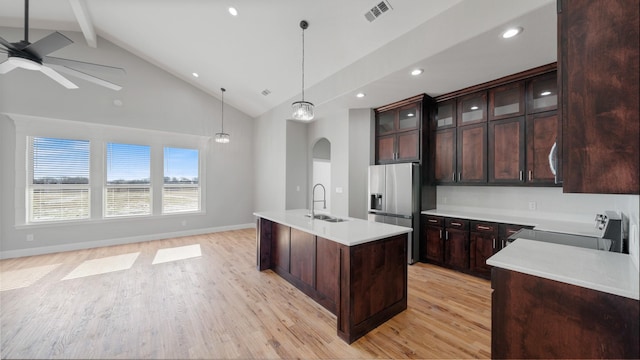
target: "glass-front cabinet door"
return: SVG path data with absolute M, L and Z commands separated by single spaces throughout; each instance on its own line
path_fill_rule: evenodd
M 524 89 L 525 91 L 524 81 L 515 83 L 495 88 L 489 91 L 489 120 L 495 120 L 520 116 L 524 115 Z
M 528 108 L 527 112 L 529 114 L 547 111 L 556 110 L 558 102 L 557 83 L 557 72 L 554 72 L 540 76 L 530 80 L 528 84 Z
M 382 112 L 377 115 L 377 122 L 376 120 L 377 128 L 377 135 L 383 135 L 393 133 L 395 130 L 395 120 L 396 110 L 390 110 L 388 111 Z
M 486 122 L 487 120 L 487 95 L 485 91 L 473 94 L 458 99 L 458 126 L 460 126 L 477 123 Z
M 420 113 L 419 114 L 420 108 L 419 104 L 410 104 L 398 110 L 398 131 L 404 131 L 418 129 L 419 125 Z
M 452 100 L 444 101 L 437 104 L 437 111 L 435 115 L 434 124 L 434 129 L 441 129 L 455 127 L 456 125 L 456 103 L 455 99 Z

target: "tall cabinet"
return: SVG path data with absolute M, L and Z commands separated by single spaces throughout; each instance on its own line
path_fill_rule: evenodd
M 639 28 L 640 0 L 558 0 L 558 65 L 561 88 L 561 115 L 565 137 L 563 152 L 563 188 L 565 192 L 640 194 L 640 123 L 638 119 L 640 86 L 639 71 Z

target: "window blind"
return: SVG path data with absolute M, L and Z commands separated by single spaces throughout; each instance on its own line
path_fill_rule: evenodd
M 90 217 L 90 191 L 89 187 L 90 151 L 90 142 L 85 140 L 78 140 L 38 137 L 31 137 L 29 144 L 29 156 L 30 174 L 28 187 L 29 197 L 28 209 L 30 222 L 85 219 Z
M 105 217 L 147 215 L 151 214 L 150 156 L 150 146 L 130 144 L 112 143 L 107 143 L 106 154 L 106 167 L 105 206 Z

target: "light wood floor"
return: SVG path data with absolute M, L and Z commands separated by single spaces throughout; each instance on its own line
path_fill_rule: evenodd
M 20 283 L 33 285 L 0 292 L 0 358 L 193 358 L 226 359 L 293 359 L 490 358 L 490 282 L 422 263 L 409 266 L 409 290 L 408 309 L 349 346 L 336 336 L 336 317 L 271 271 L 257 272 L 255 265 L 255 230 L 249 229 L 211 234 L 0 261 L 0 283 L 8 285 L 30 269 L 40 270 L 40 274 L 28 276 Z M 84 261 L 139 252 L 130 269 L 66 280 L 62 280 Z M 202 256 L 156 264 L 151 264 L 158 249 L 200 244 Z

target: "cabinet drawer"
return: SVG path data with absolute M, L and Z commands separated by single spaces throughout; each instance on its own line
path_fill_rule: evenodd
M 442 227 L 444 223 L 444 218 L 442 217 L 430 216 L 426 216 L 425 219 L 425 225 L 427 226 Z
M 463 230 L 468 232 L 469 228 L 469 220 L 461 219 L 450 218 L 446 218 L 445 220 L 446 228 Z
M 471 230 L 472 232 L 497 234 L 498 232 L 498 224 L 496 223 L 486 222 L 472 221 L 471 224 Z
M 509 237 L 518 231 L 524 228 L 529 228 L 530 230 L 533 226 L 529 226 L 510 224 L 501 224 L 500 229 L 500 237 L 505 239 Z

